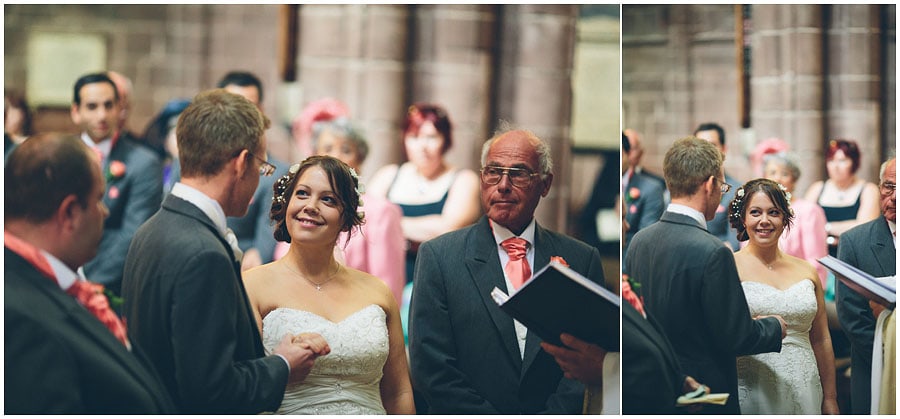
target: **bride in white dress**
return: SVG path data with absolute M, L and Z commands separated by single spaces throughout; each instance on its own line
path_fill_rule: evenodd
M 290 250 L 282 259 L 247 271 L 243 275 L 251 304 L 254 308 L 266 350 L 271 351 L 284 334 L 319 333 L 326 341 L 332 352 L 318 358 L 306 380 L 288 387 L 278 414 L 415 414 L 398 306 L 390 289 L 378 278 L 340 264 L 333 256 L 340 232 L 350 230 L 362 223 L 363 214 L 358 213 L 360 186 L 358 178 L 343 162 L 328 156 L 313 156 L 290 168 L 290 172 L 275 183 L 273 205 L 269 216 L 275 223 L 275 239 L 290 242 Z
M 739 188 L 729 208 L 729 218 L 741 241 L 749 240 L 749 244 L 735 255 L 735 260 L 750 311 L 753 316 L 777 314 L 782 316 L 788 325 L 787 335 L 782 344 L 781 352 L 739 357 L 737 361 L 738 369 L 738 396 L 742 414 L 839 414 L 836 396 L 834 359 L 825 311 L 822 288 L 815 269 L 806 261 L 786 254 L 778 248 L 779 237 L 790 225 L 793 217 L 789 205 L 790 200 L 784 187 L 768 179 L 755 179 Z

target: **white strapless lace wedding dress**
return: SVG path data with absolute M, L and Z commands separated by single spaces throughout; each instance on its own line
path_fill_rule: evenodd
M 335 323 L 313 313 L 289 308 L 278 308 L 267 314 L 263 321 L 263 343 L 268 354 L 274 349 L 286 333 L 316 332 L 323 336 L 331 348 L 331 353 L 317 359 L 308 377 L 303 381 L 287 387 L 284 399 L 277 413 L 284 414 L 386 414 L 380 396 L 380 383 L 389 348 L 385 313 L 380 306 L 372 304 Z
M 782 291 L 763 283 L 744 281 L 742 285 L 752 316 L 774 314 L 781 315 L 787 324 L 788 331 L 780 353 L 768 353 L 739 357 L 737 361 L 739 402 L 742 414 L 821 414 L 823 393 L 815 356 L 810 343 L 809 334 L 817 309 L 817 303 L 814 286 L 811 280 L 803 280 Z

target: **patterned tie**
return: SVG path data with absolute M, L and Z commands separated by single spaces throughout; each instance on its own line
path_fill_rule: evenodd
M 104 288 L 103 285 L 84 280 L 76 280 L 74 283 L 66 292 L 72 296 L 102 323 L 109 329 L 112 334 L 130 350 L 130 344 L 128 341 L 126 329 L 124 324 L 110 307 L 107 297 L 103 292 Z
M 239 246 L 239 243 L 235 233 L 234 233 L 232 229 L 228 228 L 227 227 L 225 236 L 226 240 L 232 249 L 234 254 L 235 260 L 236 262 L 240 263 L 242 259 L 243 253 Z
M 526 257 L 528 242 L 521 238 L 517 237 L 513 237 L 503 241 L 501 245 L 510 257 L 505 267 L 505 271 L 514 289 L 518 289 L 531 275 L 531 271 Z

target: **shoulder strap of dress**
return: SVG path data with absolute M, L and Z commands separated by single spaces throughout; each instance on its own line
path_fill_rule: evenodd
M 385 195 L 385 200 L 386 198 L 389 202 L 390 200 L 390 196 L 394 186 L 399 176 L 400 170 L 402 166 L 402 164 L 398 164 L 394 175 Z
M 821 205 L 821 198 L 823 194 L 825 188 L 828 181 L 827 179 L 825 180 L 824 180 L 820 189 L 820 191 L 817 198 L 816 199 L 816 203 L 820 205 Z

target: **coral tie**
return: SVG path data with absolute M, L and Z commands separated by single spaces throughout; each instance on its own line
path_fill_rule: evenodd
M 501 245 L 510 257 L 505 267 L 505 271 L 514 289 L 518 289 L 525 281 L 531 277 L 531 271 L 526 257 L 528 242 L 522 238 L 516 237 L 504 240 Z
M 107 327 L 114 336 L 128 348 L 130 349 L 130 345 L 128 341 L 126 329 L 124 324 L 110 307 L 107 296 L 103 293 L 104 287 L 102 285 L 84 280 L 76 280 L 73 284 L 66 292 L 72 296 L 102 323 Z

